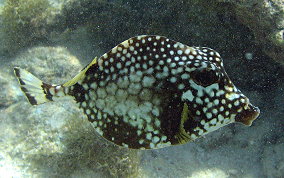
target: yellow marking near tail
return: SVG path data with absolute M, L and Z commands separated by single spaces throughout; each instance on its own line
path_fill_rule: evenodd
M 79 74 L 77 74 L 74 78 L 63 84 L 64 87 L 68 87 L 73 85 L 77 83 L 77 82 L 85 77 L 85 74 L 88 69 L 93 65 L 97 63 L 97 57 L 95 57 L 91 63 L 86 67 L 82 70 L 81 70 Z

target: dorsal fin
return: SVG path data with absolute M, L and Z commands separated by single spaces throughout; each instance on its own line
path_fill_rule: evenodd
M 85 74 L 86 72 L 89 68 L 97 63 L 97 57 L 95 57 L 91 63 L 90 63 L 77 74 L 74 78 L 63 84 L 64 87 L 68 87 L 73 85 L 77 83 L 77 82 L 85 77 Z

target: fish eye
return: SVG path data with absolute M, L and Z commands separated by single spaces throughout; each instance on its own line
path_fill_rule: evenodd
M 205 87 L 206 87 L 212 84 L 217 82 L 218 80 L 219 82 L 220 75 L 219 77 L 218 73 L 211 68 L 201 68 L 203 69 L 198 69 L 193 72 L 192 73 L 192 77 L 195 83 L 199 85 L 201 85 Z

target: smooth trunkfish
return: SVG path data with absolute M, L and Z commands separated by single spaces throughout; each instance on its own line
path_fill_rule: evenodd
M 76 75 L 72 80 L 60 85 L 51 85 L 43 82 L 26 70 L 16 67 L 14 69 L 15 74 L 19 81 L 22 90 L 31 104 L 36 105 L 51 101 L 55 101 L 60 98 L 70 96 L 79 104 L 98 134 L 117 145 L 134 149 L 153 149 L 186 143 L 226 125 L 235 122 L 239 122 L 249 126 L 258 117 L 260 110 L 251 104 L 246 96 L 238 89 L 234 85 L 224 70 L 223 63 L 219 53 L 212 49 L 205 47 L 191 47 L 162 36 L 153 36 L 143 35 L 131 38 L 121 43 L 99 58 L 96 58 Z

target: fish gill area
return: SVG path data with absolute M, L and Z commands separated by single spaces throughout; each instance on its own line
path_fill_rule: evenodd
M 284 0 L 258 0 L 244 1 L 222 0 L 159 0 L 155 1 L 117 0 L 0 0 L 0 105 L 0 177 L 150 177 L 179 177 L 184 178 L 217 177 L 283 177 L 284 173 L 284 123 L 284 21 Z M 29 105 L 19 87 L 12 70 L 14 66 L 25 68 L 47 83 L 63 83 L 75 76 L 78 72 L 96 56 L 100 56 L 119 43 L 134 35 L 151 34 L 162 35 L 191 46 L 205 46 L 217 50 L 223 58 L 226 71 L 236 86 L 261 110 L 261 114 L 251 127 L 235 124 L 224 127 L 191 143 L 157 150 L 137 151 L 118 147 L 99 137 L 75 103 L 69 100 L 41 105 L 36 107 Z

